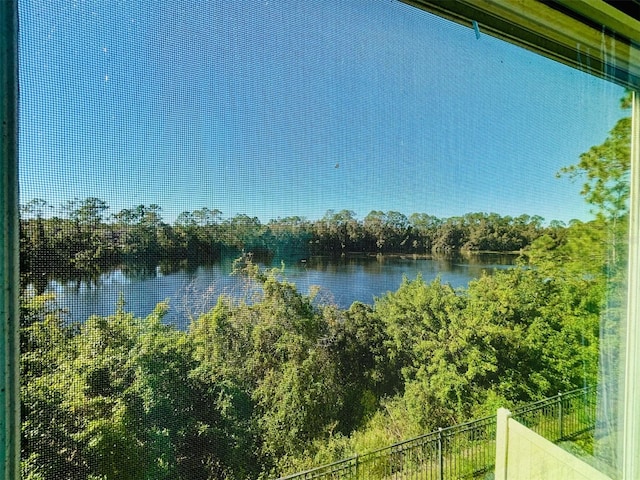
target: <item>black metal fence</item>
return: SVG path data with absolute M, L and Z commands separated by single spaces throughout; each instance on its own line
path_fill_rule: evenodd
M 281 478 L 280 480 L 307 480 L 316 479 L 339 480 L 368 480 L 381 479 L 414 480 L 435 480 L 492 478 L 495 460 L 496 415 L 441 429 L 394 445 Z M 595 388 L 587 387 L 562 394 L 512 410 L 512 417 L 547 439 L 554 442 L 573 439 L 593 431 L 595 426 L 596 402 Z
M 552 442 L 557 442 L 574 439 L 581 435 L 594 430 L 596 418 L 596 389 L 592 387 L 586 387 L 542 400 L 514 410 L 511 417 Z

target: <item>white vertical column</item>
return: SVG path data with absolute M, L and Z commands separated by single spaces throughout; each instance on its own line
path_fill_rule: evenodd
M 628 292 L 625 344 L 624 377 L 624 390 L 622 410 L 623 423 L 622 428 L 622 464 L 623 480 L 636 480 L 640 478 L 640 94 L 634 91 L 632 113 L 630 202 L 629 237 Z
M 496 448 L 495 471 L 494 475 L 495 480 L 507 480 L 507 476 L 509 432 L 509 421 L 511 417 L 511 412 L 504 408 L 499 408 L 497 412 L 496 439 Z

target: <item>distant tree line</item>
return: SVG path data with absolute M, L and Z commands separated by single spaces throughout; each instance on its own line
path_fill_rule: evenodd
M 542 235 L 552 232 L 555 236 L 565 225 L 555 221 L 545 228 L 542 217 L 525 215 L 514 217 L 483 213 L 473 213 L 445 219 L 422 213 L 415 213 L 409 216 L 393 211 L 372 211 L 360 221 L 352 211 L 329 211 L 320 219 L 313 222 L 298 216 L 274 219 L 263 225 L 258 218 L 242 214 L 224 219 L 220 210 L 207 208 L 182 212 L 171 225 L 164 221 L 158 205 L 144 205 L 110 214 L 108 205 L 100 198 L 90 197 L 85 199 L 68 201 L 60 210 L 61 215 L 50 215 L 55 208 L 42 199 L 33 199 L 22 207 L 21 235 L 22 271 L 28 273 L 74 268 L 81 271 L 127 260 L 190 259 L 218 259 L 224 255 L 236 255 L 241 252 L 252 252 L 256 257 L 267 256 L 302 258 L 314 255 L 340 255 L 349 253 L 422 254 L 463 250 L 507 252 L 520 251 Z

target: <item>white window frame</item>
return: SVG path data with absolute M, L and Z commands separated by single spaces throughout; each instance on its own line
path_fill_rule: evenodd
M 622 456 L 622 479 L 640 479 L 640 298 L 638 294 L 640 290 L 640 95 L 636 90 L 633 94 L 632 111 L 630 204 L 629 235 L 628 280 L 626 336 L 624 373 L 622 415 L 623 423 L 621 452 Z

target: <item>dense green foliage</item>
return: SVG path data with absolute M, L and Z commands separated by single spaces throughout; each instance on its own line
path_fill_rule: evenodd
M 256 478 L 262 473 L 278 473 L 307 465 L 309 460 L 343 454 L 363 441 L 384 443 L 491 412 L 496 404 L 509 405 L 534 400 L 596 380 L 601 281 L 594 279 L 555 280 L 534 269 L 519 268 L 478 279 L 463 290 L 455 290 L 439 281 L 405 280 L 398 290 L 379 298 L 372 307 L 356 303 L 346 310 L 317 302 L 313 296 L 303 295 L 276 270 L 261 271 L 249 261 L 238 265 L 237 273 L 245 276 L 248 288 L 243 298 L 220 297 L 216 306 L 196 319 L 187 333 L 161 323 L 167 306 L 162 304 L 148 317 L 140 320 L 127 313 L 123 301 L 113 316 L 90 318 L 81 326 L 64 326 L 60 312 L 51 309 L 52 299 L 40 296 L 25 298 L 23 321 L 23 453 L 26 478 Z M 393 425 L 394 432 L 375 432 Z M 394 418 L 402 418 L 403 425 L 394 424 Z

